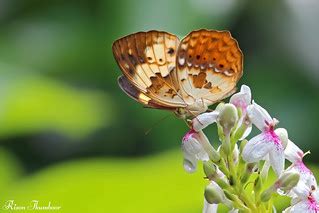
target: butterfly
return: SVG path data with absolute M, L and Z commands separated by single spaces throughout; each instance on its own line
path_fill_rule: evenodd
M 243 73 L 243 55 L 239 47 L 237 42 L 228 31 L 221 31 L 201 29 L 190 33 L 180 41 L 178 37 L 167 32 L 157 31 L 139 32 L 126 36 L 115 41 L 112 46 L 113 54 L 115 59 L 123 74 L 118 79 L 119 85 L 124 92 L 133 99 L 147 107 L 172 111 L 180 118 L 184 119 L 194 117 L 208 110 L 208 106 L 220 101 L 234 93 L 236 89 L 236 85 Z

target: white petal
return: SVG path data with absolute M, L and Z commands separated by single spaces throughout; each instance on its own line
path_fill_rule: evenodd
M 204 204 L 203 213 L 217 213 L 218 205 L 219 204 L 211 204 L 207 202 L 205 198 L 204 199 Z
M 284 152 L 283 148 L 277 145 L 274 145 L 269 154 L 269 161 L 273 169 L 277 175 L 278 176 L 280 176 L 284 169 L 285 158 L 284 157 Z
M 286 147 L 285 150 L 285 155 L 286 159 L 293 163 L 302 159 L 304 154 L 304 152 L 296 145 L 291 141 L 289 139 Z
M 261 133 L 250 140 L 245 146 L 243 150 L 242 156 L 245 161 L 249 163 L 256 162 L 264 158 L 270 151 L 273 147 L 273 143 L 267 140 L 267 137 L 262 133 Z
M 197 167 L 197 161 L 198 161 L 195 157 L 195 156 L 187 154 L 184 154 L 183 167 L 186 172 L 190 173 L 194 173 L 196 171 Z
M 273 120 L 267 111 L 256 103 L 254 101 L 253 104 L 247 107 L 247 110 L 248 116 L 252 122 L 256 127 L 262 131 L 264 131 L 267 127 L 267 123 L 269 124 L 273 123 Z
M 308 204 L 306 200 L 304 201 L 298 202 L 298 203 L 291 207 L 290 212 L 291 213 L 315 213 L 317 212 L 312 211 L 309 209 L 308 208 Z
M 204 161 L 208 161 L 209 159 L 209 157 L 207 153 L 204 149 L 200 142 L 198 141 L 197 137 L 200 137 L 196 134 L 198 133 L 187 133 L 185 137 L 183 139 L 182 145 L 182 149 L 185 155 L 194 156 L 196 159 Z
M 282 213 L 290 213 L 291 211 L 290 212 L 291 208 L 292 207 L 289 207 L 285 209 L 285 211 L 284 209 Z
M 302 199 L 295 194 L 292 196 L 291 202 L 291 206 L 292 206 L 298 203 L 303 200 L 304 200 L 304 198 Z M 288 196 L 290 196 L 291 193 L 294 193 L 292 192 L 293 191 L 289 192 Z
M 216 171 L 217 176 L 215 176 L 225 181 L 226 183 L 228 180 L 224 173 L 222 172 L 221 171 L 218 167 Z
M 317 190 L 313 192 L 313 196 L 318 204 L 319 202 L 319 190 Z
M 248 95 L 249 99 L 250 102 L 251 100 L 251 95 L 252 97 L 251 92 L 251 91 L 250 87 L 246 85 L 242 85 L 240 91 Z
M 310 186 L 310 188 L 313 188 L 318 191 L 317 188 L 318 190 L 318 185 L 316 179 L 312 173 L 309 173 L 305 174 L 300 175 L 302 176 L 302 180 L 307 184 L 305 185 Z
M 283 148 L 287 148 L 286 147 L 288 143 L 288 133 L 286 129 L 282 128 L 277 128 L 275 131 L 276 134 L 279 138 L 283 146 Z
M 310 187 L 308 186 L 303 182 L 299 182 L 297 186 L 293 188 L 293 192 L 297 195 L 298 198 L 302 200 L 307 200 L 308 196 L 311 191 Z
M 192 120 L 192 126 L 195 131 L 199 131 L 205 128 L 209 125 L 216 122 L 219 114 L 220 113 L 216 111 L 212 111 L 214 112 L 203 113 L 199 115 Z
M 299 174 L 300 175 L 300 179 L 295 189 L 301 188 L 307 186 L 308 190 L 312 188 L 317 189 L 317 183 L 315 178 L 313 174 L 310 170 L 306 171 L 303 171 L 306 169 L 303 169 L 301 170 L 299 163 L 294 163 L 296 164 L 293 164 L 286 170 L 290 172 L 295 172 Z M 301 160 L 300 164 L 302 162 Z M 301 167 L 306 167 L 304 166 L 303 166 Z
M 234 104 L 237 107 L 239 107 L 243 109 L 247 109 L 246 108 L 251 102 L 251 91 L 249 87 L 245 85 L 242 85 L 240 92 L 237 93 L 233 95 L 230 99 L 230 103 Z
M 295 169 L 300 175 L 300 179 L 299 183 L 303 182 L 305 185 L 312 189 L 312 188 L 317 189 L 317 183 L 315 178 L 312 172 L 306 167 L 302 161 L 297 161 L 297 162 L 293 164 L 293 166 Z

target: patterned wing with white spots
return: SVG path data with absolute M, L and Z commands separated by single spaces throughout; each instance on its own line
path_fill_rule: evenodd
M 235 87 L 243 72 L 243 56 L 237 42 L 228 31 L 203 30 L 194 31 L 187 35 L 181 42 L 178 49 L 176 62 L 177 64 L 177 75 L 180 83 L 180 89 L 185 101 L 190 105 L 197 100 L 203 100 L 208 105 L 215 103 L 227 97 L 235 91 Z
M 185 107 L 186 105 L 180 93 L 179 85 L 177 80 L 176 69 L 176 54 L 180 40 L 174 35 L 165 32 L 155 31 L 150 31 L 148 32 L 140 32 L 126 36 L 114 42 L 112 47 L 114 56 L 124 75 L 133 86 L 148 97 L 164 107 L 173 108 Z

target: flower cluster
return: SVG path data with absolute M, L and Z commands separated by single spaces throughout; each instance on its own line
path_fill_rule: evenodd
M 313 174 L 303 162 L 303 158 L 306 154 L 288 138 L 287 130 L 283 128 L 275 128 L 279 122 L 276 118 L 271 117 L 265 109 L 252 100 L 251 89 L 243 84 L 240 91 L 232 96 L 229 103 L 220 103 L 214 111 L 201 114 L 190 121 L 191 128 L 184 137 L 182 143 L 182 148 L 184 155 L 184 169 L 188 172 L 196 172 L 198 161 L 203 161 L 203 170 L 209 182 L 205 189 L 204 196 L 205 196 L 203 213 L 215 213 L 220 203 L 227 206 L 231 212 L 268 212 L 277 211 L 272 202 L 274 195 L 291 196 L 291 205 L 283 211 L 287 213 L 311 212 L 315 213 L 319 212 L 319 193 L 316 180 Z M 217 124 L 220 146 L 215 150 L 202 130 L 213 123 Z M 277 177 L 276 181 L 269 186 L 268 175 L 271 168 Z M 261 131 L 247 142 L 246 138 L 250 135 L 253 125 Z M 285 169 L 286 160 L 292 164 Z

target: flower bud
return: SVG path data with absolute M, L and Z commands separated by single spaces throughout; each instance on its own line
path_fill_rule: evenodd
M 294 172 L 284 172 L 276 182 L 275 184 L 276 188 L 281 190 L 285 192 L 287 192 L 289 191 L 298 184 L 300 177 L 300 175 L 298 173 Z
M 225 104 L 222 110 L 219 115 L 219 123 L 223 128 L 225 134 L 230 133 L 231 129 L 235 126 L 237 121 L 238 121 L 238 115 L 236 107 L 232 104 Z
M 183 165 L 186 172 L 192 173 L 196 171 L 197 165 L 197 161 L 200 160 L 205 161 L 209 160 L 209 157 L 207 153 L 200 142 L 198 141 L 199 137 L 198 133 L 193 130 L 189 130 L 191 131 L 187 132 L 182 141 L 182 148 L 184 155 L 184 160 Z
M 221 112 L 225 105 L 225 104 L 226 103 L 223 102 L 219 103 L 216 107 L 215 111 Z
M 199 141 L 199 137 L 198 133 L 193 130 L 190 130 L 184 137 L 182 141 L 182 149 L 184 153 L 184 155 L 188 155 L 193 156 L 197 159 L 200 160 L 205 161 L 209 160 L 209 157 L 207 153 L 200 142 Z
M 294 172 L 284 172 L 276 182 L 270 187 L 261 194 L 261 201 L 266 202 L 270 199 L 273 194 L 279 189 L 285 192 L 286 193 L 288 192 L 294 187 L 298 184 L 300 177 L 298 173 Z
M 264 202 L 268 202 L 273 194 L 276 192 L 276 188 L 272 186 L 271 187 L 264 191 L 261 195 L 261 201 Z
M 226 199 L 225 195 L 223 191 L 215 182 L 211 182 L 208 186 L 206 186 L 204 194 L 205 198 L 206 199 L 208 203 L 213 204 L 223 203 Z
M 203 162 L 203 169 L 206 176 L 211 180 L 213 179 L 216 174 L 216 166 L 210 161 L 205 161 L 207 162 Z
M 288 133 L 286 129 L 282 128 L 278 128 L 275 130 L 276 136 L 277 134 L 281 142 L 284 149 L 285 149 L 288 143 Z

